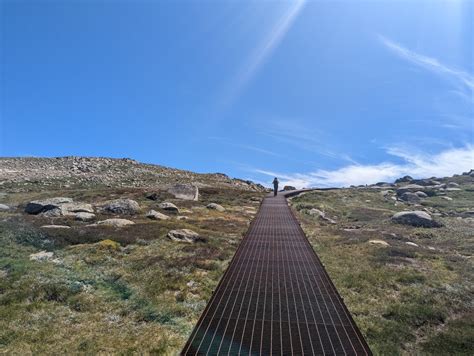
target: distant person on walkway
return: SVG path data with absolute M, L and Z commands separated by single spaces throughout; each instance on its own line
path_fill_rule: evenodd
M 277 178 L 275 177 L 273 181 L 274 191 L 274 196 L 277 196 L 278 188 L 278 186 L 279 182 Z

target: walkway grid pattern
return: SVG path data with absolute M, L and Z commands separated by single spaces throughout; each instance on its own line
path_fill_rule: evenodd
M 197 324 L 183 350 L 182 355 L 372 355 L 369 348 L 325 270 L 287 204 L 285 196 L 265 197 L 259 212 L 254 220 Z

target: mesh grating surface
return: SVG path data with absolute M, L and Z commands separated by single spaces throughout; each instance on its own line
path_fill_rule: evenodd
M 183 355 L 223 354 L 238 355 L 278 355 L 372 355 L 369 348 L 338 293 L 287 204 L 284 195 L 265 198 L 259 211 L 186 344 L 182 352 Z

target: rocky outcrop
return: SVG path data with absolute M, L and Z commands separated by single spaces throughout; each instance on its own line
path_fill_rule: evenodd
M 10 210 L 10 207 L 4 204 L 0 204 L 0 211 L 5 211 Z
M 405 211 L 394 214 L 391 219 L 396 223 L 418 227 L 423 227 L 430 228 L 443 226 L 441 224 L 433 220 L 431 216 L 427 213 L 423 211 Z
M 216 203 L 211 203 L 206 206 L 207 208 L 212 210 L 216 210 L 220 212 L 224 212 L 225 210 L 226 209 L 222 206 Z
M 395 183 L 404 183 L 413 181 L 413 178 L 411 176 L 407 175 L 405 176 L 400 178 L 396 180 L 395 179 Z
M 101 210 L 106 213 L 116 214 L 129 215 L 134 215 L 140 212 L 140 208 L 139 204 L 135 201 L 131 199 L 118 199 L 107 202 L 102 205 Z
M 177 230 L 172 230 L 168 232 L 167 237 L 172 240 L 174 241 L 181 242 L 193 243 L 198 242 L 205 242 L 205 239 L 203 238 L 197 233 L 192 230 L 188 229 L 179 229 Z
M 285 186 L 284 186 L 283 190 L 286 191 L 291 191 L 296 190 L 296 187 L 287 185 Z
M 168 189 L 168 193 L 172 194 L 176 199 L 188 200 L 197 201 L 199 196 L 199 190 L 197 186 L 190 184 L 175 184 Z

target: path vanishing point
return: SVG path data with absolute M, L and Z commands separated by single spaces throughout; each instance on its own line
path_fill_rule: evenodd
M 285 195 L 265 198 L 260 209 L 188 340 L 182 352 L 184 355 L 371 355 L 371 351 L 341 298 L 287 203 Z

